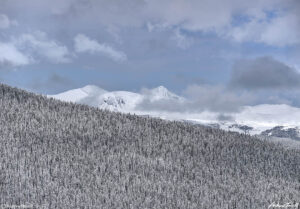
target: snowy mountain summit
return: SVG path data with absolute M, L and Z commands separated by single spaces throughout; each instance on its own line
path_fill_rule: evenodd
M 169 91 L 168 89 L 163 86 L 159 86 L 159 87 L 149 90 L 143 90 L 143 93 L 149 97 L 150 101 L 154 101 L 165 100 L 174 100 L 183 101 L 184 99 L 184 98 L 177 95 Z
M 79 103 L 80 101 L 89 97 L 94 97 L 107 93 L 107 91 L 98 87 L 99 86 L 91 85 L 84 86 L 86 87 L 71 90 L 54 95 L 47 95 L 50 97 L 60 100 L 64 101 L 69 102 Z
M 261 134 L 265 136 L 276 137 L 287 137 L 300 140 L 300 108 L 292 107 L 288 105 L 263 104 L 254 106 L 247 106 L 243 107 L 242 111 L 233 113 L 227 113 L 225 118 L 232 118 L 227 121 L 220 120 L 220 113 L 207 111 L 200 112 L 188 111 L 184 108 L 180 109 L 180 107 L 184 107 L 193 104 L 191 100 L 177 95 L 171 92 L 166 88 L 161 86 L 151 89 L 144 88 L 140 92 L 118 91 L 107 91 L 95 85 L 88 85 L 81 88 L 71 90 L 55 95 L 49 95 L 47 96 L 64 101 L 85 104 L 103 109 L 127 113 L 132 113 L 140 115 L 148 115 L 169 120 L 180 120 L 199 124 L 208 125 L 230 131 L 234 131 L 253 135 L 257 134 Z
M 93 85 L 87 85 L 85 87 L 67 91 L 56 95 L 49 95 L 47 96 L 64 101 L 85 104 L 92 106 L 98 107 L 102 109 L 107 109 L 113 111 L 127 112 L 131 112 L 136 110 L 137 106 L 145 100 L 148 100 L 152 102 L 155 102 L 163 100 L 173 100 L 184 101 L 184 98 L 177 95 L 169 91 L 169 90 L 162 86 L 152 89 L 143 89 L 141 93 L 135 93 L 127 91 L 113 91 L 109 92 L 103 89 Z

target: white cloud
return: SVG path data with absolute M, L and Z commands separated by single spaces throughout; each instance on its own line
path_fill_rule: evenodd
M 299 31 L 300 20 L 298 16 L 294 14 L 285 14 L 271 19 L 270 21 L 268 17 L 264 17 L 263 19 L 253 19 L 247 23 L 241 26 L 237 27 L 233 27 L 228 33 L 230 37 L 239 42 L 257 42 L 262 43 L 273 46 L 279 46 L 279 47 L 296 44 L 300 44 L 300 29 Z
M 261 34 L 259 41 L 270 45 L 283 46 L 288 45 L 299 44 L 300 42 L 300 29 L 299 31 L 300 19 L 294 14 L 287 14 L 287 15 L 280 17 L 274 19 L 270 24 L 266 25 L 265 29 L 264 30 Z
M 24 48 L 30 53 L 36 54 L 45 58 L 51 62 L 56 63 L 66 63 L 71 61 L 70 57 L 69 49 L 65 46 L 61 45 L 55 41 L 48 38 L 46 33 L 38 31 L 32 34 L 24 34 L 20 36 L 20 37 L 14 40 L 15 44 L 21 48 Z
M 17 67 L 25 65 L 27 65 L 33 62 L 33 59 L 27 56 L 20 51 L 11 43 L 1 43 L 0 41 L 0 67 Z
M 92 54 L 99 53 L 107 56 L 115 61 L 123 61 L 127 60 L 127 57 L 125 53 L 121 51 L 116 50 L 110 46 L 105 43 L 100 43 L 95 40 L 90 39 L 90 38 L 85 35 L 81 34 L 78 34 L 74 39 L 75 45 L 74 45 L 76 53 L 90 53 Z
M 57 63 L 64 63 L 70 61 L 69 56 L 69 52 L 67 47 L 60 45 L 54 41 L 48 39 L 46 34 L 42 32 L 36 32 L 33 34 L 23 34 L 17 38 L 13 38 L 8 42 L 0 42 L 0 68 L 7 67 L 7 68 L 18 67 L 36 63 L 41 56 L 52 62 Z
M 186 49 L 192 45 L 193 43 L 193 39 L 188 37 L 181 33 L 180 29 L 176 29 L 178 30 L 175 30 L 174 35 L 172 38 L 176 43 L 178 47 L 182 49 Z
M 4 14 L 0 14 L 0 29 L 6 29 L 13 25 L 17 25 L 17 22 L 13 20 L 11 20 Z

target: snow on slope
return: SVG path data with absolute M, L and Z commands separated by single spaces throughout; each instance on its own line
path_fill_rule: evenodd
M 55 95 L 49 95 L 47 96 L 64 101 L 85 104 L 113 111 L 130 112 L 135 112 L 137 105 L 141 103 L 144 99 L 148 99 L 149 101 L 153 102 L 161 100 L 173 100 L 184 101 L 184 98 L 176 95 L 169 91 L 165 87 L 161 86 L 156 88 L 148 90 L 144 90 L 143 94 L 124 91 L 115 91 L 109 92 L 102 89 L 96 86 L 89 85 L 82 88 L 71 90 Z
M 300 125 L 300 108 L 292 107 L 288 105 L 282 104 L 263 104 L 261 105 L 252 106 L 248 106 L 240 113 L 236 113 L 235 117 L 237 121 L 242 124 L 246 124 L 250 126 L 258 128 L 258 133 L 272 128 L 276 126 L 283 126 L 287 128 L 294 128 Z
M 242 122 L 245 122 L 260 126 L 273 126 L 273 127 L 279 124 L 285 126 L 295 125 L 299 125 L 300 119 L 300 109 L 283 104 L 278 105 L 262 104 L 263 105 L 249 106 L 245 107 L 245 109 L 240 113 L 235 116 Z
M 162 86 L 159 86 L 159 87 L 149 90 L 145 90 L 143 91 L 144 95 L 148 95 L 147 96 L 151 102 L 153 102 L 161 100 L 167 100 L 165 99 L 171 100 L 184 101 L 184 98 L 177 95 L 169 91 L 169 90 Z
M 88 97 L 98 96 L 107 92 L 107 91 L 104 90 L 96 86 L 92 85 L 91 85 L 84 86 L 86 87 L 70 90 L 59 94 L 53 95 L 48 95 L 48 97 L 51 97 L 60 100 L 68 102 L 74 102 L 76 103 L 81 101 L 82 100 L 87 98 Z
M 114 92 L 109 92 L 99 96 L 97 99 L 98 103 L 96 106 L 103 109 L 107 109 L 112 111 L 116 111 L 127 112 L 133 111 L 137 104 L 142 101 L 143 97 L 143 96 L 137 93 L 135 93 L 124 91 L 116 91 Z
M 245 133 L 245 129 L 249 129 L 246 132 L 252 134 L 259 134 L 264 131 L 271 129 L 277 126 L 282 126 L 288 128 L 293 128 L 300 127 L 300 108 L 297 108 L 286 105 L 277 105 L 265 104 L 254 106 L 245 106 L 241 112 L 236 113 L 225 114 L 234 119 L 230 121 L 220 121 L 219 119 L 220 113 L 205 111 L 199 113 L 179 112 L 174 112 L 158 110 L 154 108 L 140 110 L 138 107 L 145 99 L 151 102 L 168 101 L 175 104 L 188 102 L 188 100 L 169 91 L 165 87 L 161 86 L 153 89 L 145 89 L 140 93 L 136 93 L 125 91 L 116 91 L 108 92 L 96 86 L 89 85 L 82 88 L 71 90 L 55 95 L 49 95 L 49 96 L 60 100 L 85 104 L 113 111 L 127 112 L 142 115 L 148 115 L 170 120 L 181 120 L 193 123 L 198 123 L 220 128 L 225 130 L 234 131 Z
M 261 104 L 263 105 L 249 106 L 245 106 L 241 112 L 228 114 L 228 116 L 234 117 L 234 121 L 227 121 L 221 122 L 217 120 L 217 115 L 214 116 L 215 113 L 205 113 L 210 116 L 202 117 L 202 113 L 193 117 L 193 121 L 198 121 L 204 123 L 218 123 L 222 129 L 226 130 L 242 132 L 244 130 L 240 130 L 233 126 L 235 124 L 242 126 L 248 126 L 254 128 L 248 132 L 253 135 L 255 134 L 259 134 L 264 131 L 271 129 L 277 126 L 282 126 L 286 128 L 295 128 L 300 127 L 300 108 L 293 107 L 283 104 L 279 105 L 275 104 Z M 206 122 L 204 118 L 208 119 Z

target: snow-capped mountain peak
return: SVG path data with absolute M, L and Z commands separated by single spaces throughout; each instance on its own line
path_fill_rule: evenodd
M 168 89 L 163 86 L 159 86 L 157 87 L 152 89 L 151 91 L 154 95 L 155 94 L 163 96 L 168 96 L 170 93 Z
M 149 90 L 147 89 L 145 89 L 141 92 L 152 102 L 153 102 L 161 100 L 172 100 L 183 101 L 184 99 L 184 98 L 177 95 L 171 92 L 166 88 L 164 86 L 160 86 Z
M 106 93 L 107 91 L 95 85 L 87 85 L 82 88 L 80 89 L 89 95 L 97 95 Z
M 60 100 L 69 102 L 73 102 L 78 103 L 82 100 L 92 96 L 98 96 L 107 92 L 103 89 L 99 88 L 98 86 L 92 85 L 88 85 L 81 88 L 71 90 L 54 95 L 48 95 L 48 97 L 51 97 Z
M 126 91 L 114 91 L 112 92 L 108 92 L 99 96 L 97 99 L 97 104 L 96 106 L 102 109 L 107 109 L 112 111 L 116 111 L 127 112 L 133 111 L 137 104 L 142 101 L 143 97 L 143 96 L 137 93 L 130 92 Z
M 60 100 L 85 104 L 98 107 L 104 109 L 108 109 L 114 111 L 118 111 L 127 112 L 134 111 L 137 105 L 141 103 L 144 99 L 152 102 L 156 102 L 162 100 L 169 100 L 184 101 L 184 98 L 181 97 L 169 91 L 169 90 L 162 86 L 153 89 L 147 90 L 142 91 L 142 93 L 136 93 L 125 91 L 113 91 L 109 92 L 97 86 L 93 85 L 88 85 L 81 88 L 67 91 L 56 95 L 49 95 L 49 96 Z

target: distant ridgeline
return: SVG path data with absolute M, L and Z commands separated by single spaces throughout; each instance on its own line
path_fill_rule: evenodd
M 246 209 L 250 208 L 257 209 L 267 208 L 272 203 L 300 202 L 300 151 L 292 149 L 287 150 L 281 146 L 270 143 L 242 134 L 225 132 L 221 130 L 178 122 L 170 122 L 158 119 L 111 112 L 83 105 L 63 102 L 30 93 L 0 84 L 0 106 L 1 110 L 0 129 L 0 206 L 19 206 L 30 205 L 34 208 L 57 208 L 61 209 L 88 208 L 149 208 Z
M 299 128 L 286 128 L 283 126 L 277 126 L 273 128 L 265 131 L 260 134 L 263 136 L 271 136 L 283 138 L 290 138 L 295 140 L 299 140 L 300 142 L 300 132 Z

